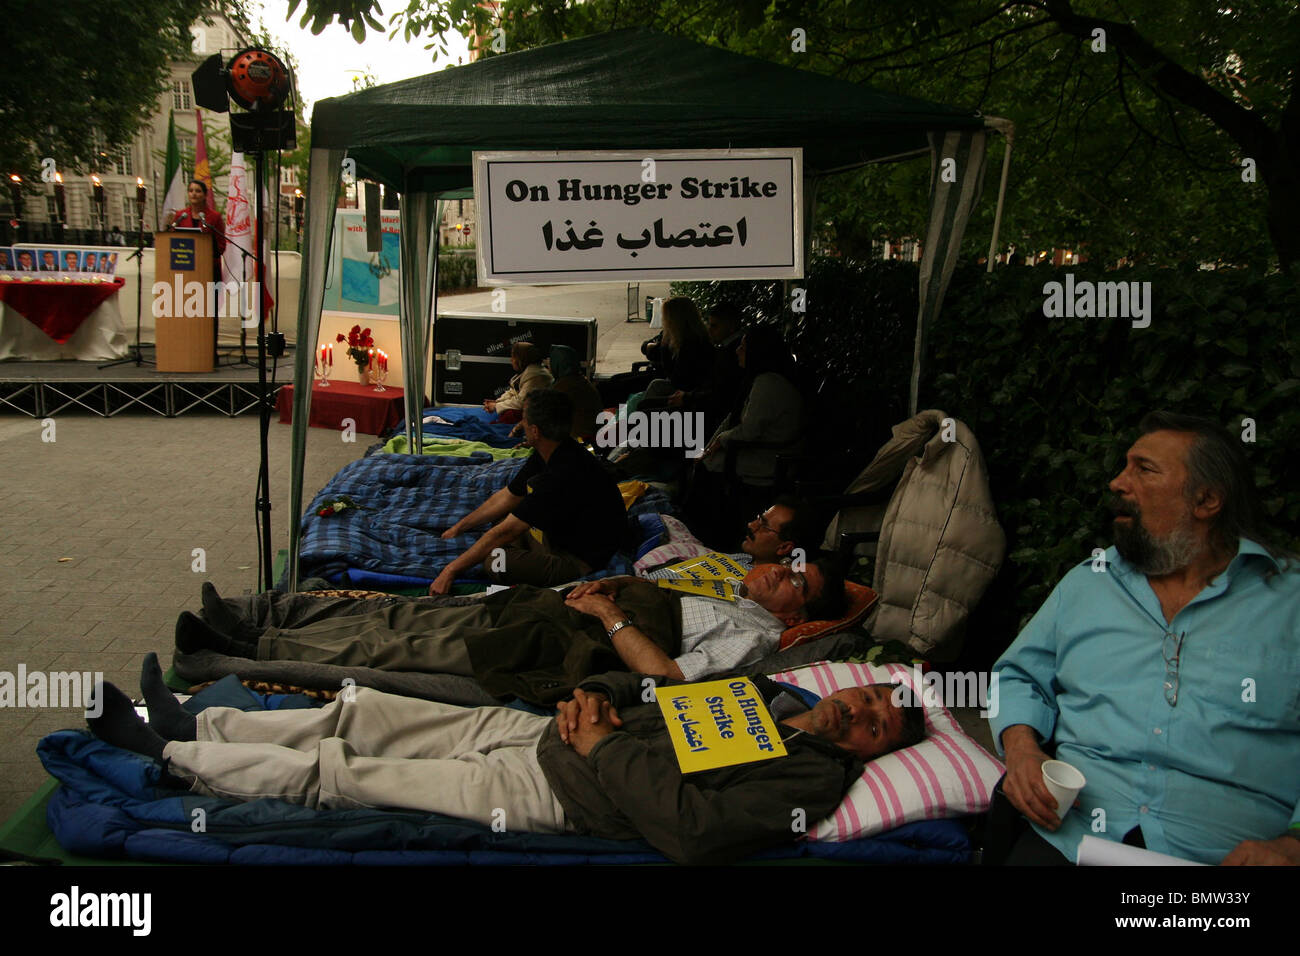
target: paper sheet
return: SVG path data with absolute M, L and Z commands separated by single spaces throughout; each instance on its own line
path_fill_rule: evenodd
M 1084 836 L 1078 850 L 1077 863 L 1081 866 L 1205 866 L 1203 864 L 1092 836 Z

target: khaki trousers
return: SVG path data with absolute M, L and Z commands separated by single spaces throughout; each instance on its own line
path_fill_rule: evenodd
M 293 628 L 268 628 L 258 642 L 257 660 L 288 660 L 348 666 L 360 666 L 386 670 L 404 670 L 474 676 L 463 638 L 469 634 L 493 628 L 488 610 L 482 603 L 444 608 L 410 601 L 363 613 L 323 620 Z
M 245 801 L 271 797 L 319 809 L 391 808 L 440 813 L 515 832 L 562 833 L 568 829 L 564 815 L 536 759 L 537 744 L 551 719 L 502 707 L 463 708 L 360 688 L 320 709 L 244 712 L 231 708 L 210 708 L 197 716 L 197 741 L 169 743 L 164 752 L 173 773 L 192 782 L 193 789 L 206 794 Z

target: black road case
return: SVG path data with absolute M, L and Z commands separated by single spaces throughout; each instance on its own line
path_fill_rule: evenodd
M 479 404 L 504 392 L 513 374 L 510 355 L 512 345 L 518 341 L 528 341 L 538 345 L 546 355 L 552 345 L 565 345 L 576 350 L 588 379 L 594 374 L 597 333 L 597 319 L 493 313 L 439 312 L 434 329 L 434 401 L 439 404 Z

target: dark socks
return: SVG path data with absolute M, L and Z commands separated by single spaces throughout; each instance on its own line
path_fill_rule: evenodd
M 166 740 L 191 741 L 196 740 L 196 717 L 184 710 L 165 683 L 157 654 L 152 652 L 144 658 L 140 682 L 141 687 L 149 712 L 149 726 Z
M 255 643 L 262 631 L 230 607 L 229 603 L 223 600 L 210 582 L 205 582 L 201 589 L 203 619 L 217 631 L 230 636 L 233 640 L 248 643 Z
M 203 650 L 211 650 L 222 654 L 256 659 L 256 643 L 238 640 L 218 630 L 190 612 L 183 612 L 178 619 L 175 634 L 176 647 L 184 653 L 193 653 Z
M 175 636 L 176 647 L 184 653 L 193 653 L 200 650 L 213 650 L 226 654 L 232 641 L 228 636 L 218 631 L 190 612 L 182 612 L 177 621 Z
M 111 683 L 103 682 L 96 685 L 95 703 L 101 711 L 98 717 L 86 717 L 94 735 L 107 743 L 162 761 L 167 741 L 143 722 L 135 712 L 134 706 L 128 697 Z

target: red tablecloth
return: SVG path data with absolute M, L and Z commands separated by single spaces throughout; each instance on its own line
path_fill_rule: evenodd
M 98 282 L 46 280 L 7 277 L 0 284 L 0 300 L 31 322 L 57 343 L 65 344 L 85 319 L 126 283 L 121 276 Z
M 313 388 L 309 422 L 311 426 L 342 430 L 344 418 L 354 419 L 356 431 L 377 435 L 387 428 L 393 427 L 403 420 L 404 390 L 390 386 L 381 392 L 376 392 L 373 386 L 363 386 L 355 382 L 331 380 L 328 387 L 322 388 L 315 382 Z M 293 396 L 294 390 L 292 385 L 287 385 L 278 392 L 277 403 L 281 423 L 292 423 Z

